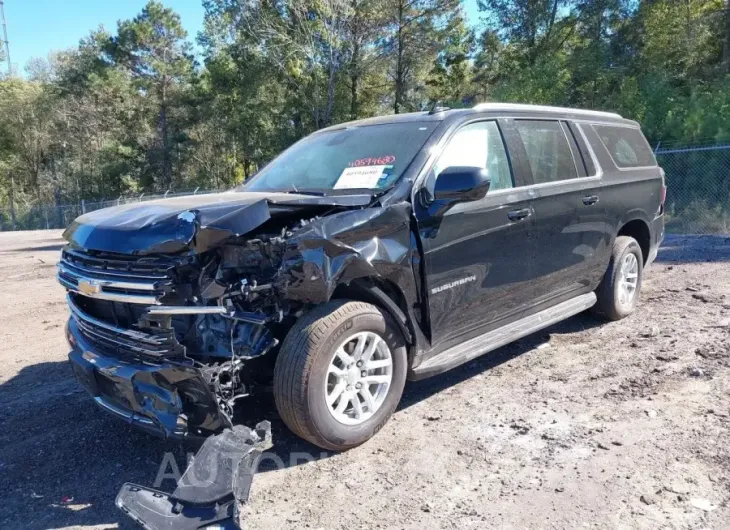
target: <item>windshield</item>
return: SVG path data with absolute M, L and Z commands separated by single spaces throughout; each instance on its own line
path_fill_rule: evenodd
M 404 122 L 349 128 L 324 132 L 304 138 L 282 153 L 259 172 L 243 189 L 249 191 L 340 192 L 347 193 L 347 190 L 385 190 L 395 183 L 422 147 L 437 125 L 437 122 Z

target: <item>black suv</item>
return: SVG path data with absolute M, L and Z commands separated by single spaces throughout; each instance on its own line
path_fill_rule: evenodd
M 644 269 L 655 257 L 663 235 L 664 177 L 638 124 L 611 113 L 523 105 L 485 104 L 469 109 L 387 116 L 338 125 L 312 134 L 289 148 L 240 188 L 224 193 L 130 204 L 86 214 L 73 222 L 64 235 L 68 242 L 58 266 L 58 281 L 68 289 L 70 360 L 77 377 L 101 407 L 132 424 L 167 437 L 203 437 L 231 426 L 235 408 L 247 406 L 242 398 L 272 385 L 279 414 L 292 431 L 323 448 L 341 450 L 360 444 L 376 434 L 396 408 L 407 379 L 430 377 L 591 307 L 614 321 L 630 314 L 637 304 Z

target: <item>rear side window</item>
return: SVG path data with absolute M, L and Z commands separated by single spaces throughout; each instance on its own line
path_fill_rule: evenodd
M 656 161 L 648 143 L 639 129 L 635 128 L 598 125 L 592 126 L 601 139 L 617 167 L 624 168 L 656 166 Z
M 524 145 L 535 184 L 554 182 L 577 178 L 578 176 L 574 159 L 567 139 L 563 129 L 558 121 L 538 120 L 531 121 L 525 120 L 516 120 L 515 125 Z

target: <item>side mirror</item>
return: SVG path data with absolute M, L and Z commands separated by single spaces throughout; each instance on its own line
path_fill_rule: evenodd
M 435 201 L 443 201 L 448 203 L 465 202 L 479 200 L 485 197 L 488 191 L 490 184 L 486 169 L 477 167 L 467 166 L 452 166 L 447 168 L 439 174 L 435 183 L 434 194 Z

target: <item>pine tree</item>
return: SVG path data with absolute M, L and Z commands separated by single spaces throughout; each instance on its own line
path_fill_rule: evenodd
M 154 0 L 150 0 L 140 14 L 132 20 L 119 22 L 118 34 L 111 42 L 110 51 L 115 61 L 129 69 L 141 88 L 147 91 L 156 99 L 158 106 L 157 140 L 153 152 L 153 166 L 159 166 L 163 185 L 169 188 L 172 183 L 172 172 L 170 111 L 175 97 L 175 89 L 186 83 L 192 73 L 193 63 L 190 44 L 186 41 L 187 33 L 183 28 L 178 14 Z

